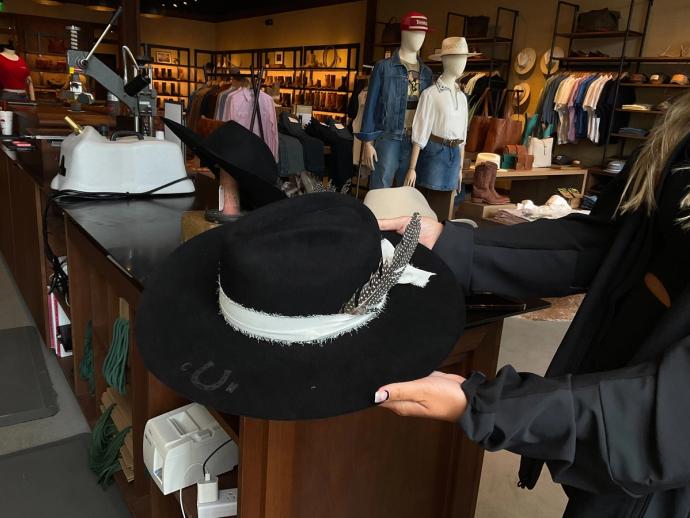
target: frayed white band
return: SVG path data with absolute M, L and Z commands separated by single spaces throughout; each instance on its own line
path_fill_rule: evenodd
M 305 316 L 287 316 L 270 314 L 244 307 L 230 299 L 219 284 L 219 304 L 221 313 L 229 325 L 242 334 L 255 338 L 284 344 L 317 342 L 321 343 L 362 327 L 379 315 L 385 304 L 385 300 L 379 306 L 378 311 L 360 315 L 340 314 Z M 423 288 L 434 274 L 408 265 L 397 284 L 410 284 Z M 383 261 L 391 261 L 395 248 L 388 240 L 382 240 L 381 244 Z

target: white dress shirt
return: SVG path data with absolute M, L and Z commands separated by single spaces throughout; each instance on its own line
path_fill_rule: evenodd
M 422 92 L 413 122 L 411 138 L 412 142 L 418 145 L 423 149 L 427 144 L 431 134 L 449 140 L 460 139 L 465 141 L 467 136 L 468 116 L 467 98 L 456 84 L 452 90 L 439 79 L 432 85 Z

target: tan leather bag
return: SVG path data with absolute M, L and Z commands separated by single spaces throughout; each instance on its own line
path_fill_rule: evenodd
M 474 153 L 482 152 L 485 142 L 490 123 L 492 119 L 489 115 L 489 106 L 491 98 L 490 93 L 490 89 L 487 88 L 478 101 L 478 106 L 482 106 L 482 114 L 473 116 L 469 124 L 465 148 L 465 152 Z
M 510 144 L 512 145 L 507 145 L 504 152 L 509 155 L 513 155 L 516 156 L 516 161 L 515 170 L 519 171 L 526 170 L 531 170 L 533 167 L 534 155 L 529 155 L 526 147 L 521 145 L 514 145 Z
M 505 90 L 502 96 L 502 100 L 504 108 L 502 117 L 491 118 L 482 152 L 500 153 L 509 145 L 519 144 L 522 136 L 522 121 L 513 120 L 513 104 L 512 99 Z

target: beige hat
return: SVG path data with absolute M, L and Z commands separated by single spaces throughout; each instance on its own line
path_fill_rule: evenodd
M 517 73 L 522 75 L 527 74 L 532 70 L 536 62 L 537 55 L 535 49 L 531 48 L 525 48 L 520 51 L 516 56 L 514 64 L 514 68 Z
M 514 97 L 513 102 L 514 106 L 521 106 L 528 102 L 531 93 L 531 89 L 529 84 L 525 82 L 521 82 L 513 87 L 514 93 L 513 91 Z
M 416 211 L 423 217 L 428 217 L 438 220 L 436 213 L 432 210 L 423 194 L 415 188 L 408 186 L 401 187 L 376 189 L 368 192 L 364 199 L 364 203 L 374 214 L 377 219 L 388 219 L 406 216 L 412 216 Z
M 551 69 L 549 73 L 548 64 L 552 57 L 551 53 L 551 49 L 548 49 L 543 55 L 540 61 L 540 67 L 543 74 L 546 75 L 552 74 L 558 71 L 560 64 L 558 60 L 554 60 L 551 64 Z M 561 58 L 565 56 L 565 52 L 562 48 L 557 46 L 553 48 L 553 58 Z
M 435 53 L 428 57 L 429 60 L 440 61 L 443 56 L 450 55 L 457 55 L 470 57 L 479 55 L 479 53 L 469 51 L 466 39 L 463 37 L 448 37 L 443 40 L 441 49 L 436 49 Z
M 501 165 L 501 159 L 500 155 L 493 153 L 489 153 L 483 152 L 478 154 L 475 163 L 475 167 L 483 163 L 487 162 L 491 162 L 495 164 L 499 169 Z

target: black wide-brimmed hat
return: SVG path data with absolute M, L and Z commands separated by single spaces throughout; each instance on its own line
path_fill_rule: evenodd
M 330 417 L 373 406 L 375 391 L 383 384 L 425 377 L 441 364 L 459 338 L 465 323 L 464 301 L 450 270 L 434 253 L 417 243 L 420 219 L 415 219 L 402 239 L 394 234 L 381 235 L 375 217 L 361 202 L 342 194 L 318 193 L 285 200 L 251 212 L 237 222 L 212 229 L 187 242 L 170 255 L 146 283 L 137 317 L 137 343 L 145 365 L 159 380 L 187 398 L 234 415 L 286 420 Z
M 203 165 L 209 167 L 219 167 L 227 171 L 238 183 L 240 191 L 240 201 L 245 208 L 254 209 L 286 198 L 285 194 L 276 186 L 279 174 L 275 158 L 264 141 L 255 134 L 234 121 L 229 121 L 212 132 L 207 138 L 203 138 L 192 130 L 172 120 L 163 119 L 165 123 L 175 135 L 199 157 Z

